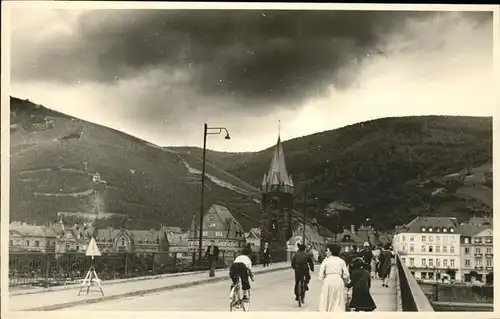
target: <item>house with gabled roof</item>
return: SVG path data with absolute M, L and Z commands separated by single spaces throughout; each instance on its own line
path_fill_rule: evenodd
M 213 240 L 220 250 L 221 255 L 233 257 L 235 253 L 240 253 L 245 244 L 245 232 L 241 225 L 234 217 L 231 213 L 228 208 L 220 205 L 214 204 L 208 210 L 205 215 L 203 220 L 202 249 L 205 250 L 211 242 Z M 199 239 L 199 229 L 196 225 L 193 218 L 193 223 L 189 240 L 189 250 L 194 252 L 198 251 Z
M 245 237 L 246 243 L 250 244 L 252 248 L 253 251 L 260 251 L 260 228 L 251 228 L 249 232 L 245 233 Z

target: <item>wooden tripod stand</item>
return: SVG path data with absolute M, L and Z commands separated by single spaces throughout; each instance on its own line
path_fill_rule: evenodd
M 90 288 L 92 284 L 92 281 L 96 282 L 99 288 L 102 295 L 103 297 L 104 295 L 103 290 L 99 279 L 95 270 L 94 263 L 94 256 L 91 256 L 92 259 L 90 268 L 86 275 L 78 293 L 78 297 L 79 296 L 82 290 L 86 287 L 87 287 L 87 295 L 89 294 Z

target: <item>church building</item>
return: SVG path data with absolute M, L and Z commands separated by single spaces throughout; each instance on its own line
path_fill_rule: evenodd
M 292 221 L 292 216 L 294 196 L 294 186 L 291 175 L 289 175 L 287 171 L 283 149 L 280 137 L 278 137 L 270 167 L 268 173 L 264 175 L 261 186 L 261 201 L 262 205 L 261 230 L 261 247 L 263 247 L 265 242 L 268 242 L 271 249 L 275 255 L 275 260 L 280 259 L 286 260 L 287 250 L 287 240 L 293 236 Z

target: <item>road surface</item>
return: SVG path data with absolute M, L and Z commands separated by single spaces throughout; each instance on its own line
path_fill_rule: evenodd
M 185 288 L 145 295 L 63 309 L 61 311 L 164 311 L 228 311 L 230 281 L 204 284 Z M 310 288 L 306 296 L 306 301 L 302 308 L 298 308 L 293 291 L 294 278 L 292 269 L 275 272 L 255 275 L 255 281 L 251 283 L 252 287 L 251 294 L 251 311 L 317 311 L 322 282 L 317 279 L 317 268 L 312 277 Z M 373 280 L 372 287 L 374 299 L 378 306 L 377 311 L 396 311 L 396 297 L 394 285 L 390 288 L 382 288 L 380 280 Z

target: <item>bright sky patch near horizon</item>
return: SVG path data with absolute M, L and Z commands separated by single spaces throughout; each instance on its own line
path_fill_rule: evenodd
M 285 140 L 377 118 L 414 115 L 447 115 L 492 116 L 497 105 L 493 79 L 493 14 L 489 12 L 344 11 L 332 10 L 302 11 L 232 10 L 68 10 L 18 8 L 11 11 L 11 94 L 71 115 L 120 130 L 163 146 L 201 146 L 203 125 L 227 127 L 233 139 L 227 141 L 222 137 L 210 136 L 207 148 L 226 151 L 254 151 L 266 148 L 275 143 L 278 132 L 278 121 L 281 120 L 281 137 Z

